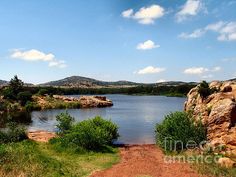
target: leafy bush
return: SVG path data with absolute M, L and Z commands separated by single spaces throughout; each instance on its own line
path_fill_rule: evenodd
M 167 151 L 171 151 L 175 150 L 178 151 L 187 148 L 187 144 L 191 141 L 194 141 L 198 146 L 200 142 L 206 140 L 206 129 L 201 122 L 202 121 L 194 121 L 194 120 L 191 114 L 183 112 L 174 112 L 176 113 L 171 113 L 165 117 L 164 121 L 160 124 L 156 124 L 156 143 L 166 150 Z
M 6 88 L 2 90 L 2 94 L 4 99 L 6 99 L 15 100 L 16 98 L 16 97 L 12 89 L 10 88 Z
M 198 92 L 202 98 L 205 98 L 211 94 L 218 91 L 218 89 L 216 88 L 210 88 L 208 83 L 206 81 L 202 81 L 198 87 Z
M 32 93 L 28 91 L 23 91 L 25 92 L 19 92 L 17 95 L 17 100 L 22 104 L 20 105 L 24 105 L 29 101 L 31 101 L 32 97 Z
M 27 139 L 26 131 L 24 127 L 18 125 L 18 124 L 14 122 L 10 122 L 6 125 L 8 126 L 3 130 L 0 131 L 0 143 L 8 143 L 22 141 L 22 140 Z
M 39 95 L 45 95 L 49 93 L 49 91 L 45 88 L 41 88 L 38 92 Z
M 61 144 L 63 146 L 75 146 L 79 149 L 94 150 L 101 150 L 105 147 L 111 145 L 112 145 L 113 141 L 117 139 L 119 137 L 118 130 L 118 126 L 110 121 L 111 120 L 106 120 L 100 117 L 96 117 L 92 119 L 85 120 L 73 125 L 73 120 L 71 116 L 67 113 L 63 113 L 57 116 L 57 121 L 59 121 L 59 124 L 57 126 L 59 130 L 59 135 L 61 135 L 58 140 Z
M 40 110 L 41 108 L 41 106 L 40 106 L 36 103 L 28 101 L 25 106 L 25 110 L 28 112 L 30 112 L 34 110 Z
M 67 133 L 71 130 L 73 122 L 74 122 L 74 118 L 69 115 L 68 112 L 64 112 L 66 113 L 62 113 L 56 116 L 56 120 L 58 121 L 57 127 L 58 129 L 58 133 L 59 135 L 63 135 Z

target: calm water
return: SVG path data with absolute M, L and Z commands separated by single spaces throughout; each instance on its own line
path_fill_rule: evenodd
M 106 95 L 108 99 L 111 99 L 115 105 L 113 107 L 105 108 L 79 109 L 72 109 L 68 110 L 69 114 L 70 114 L 78 121 L 93 117 L 99 115 L 105 118 L 110 119 L 119 125 L 119 133 L 121 136 L 117 142 L 117 143 L 136 144 L 151 144 L 155 142 L 154 132 L 155 124 L 161 122 L 164 116 L 172 111 L 183 110 L 185 98 L 166 97 L 160 96 L 138 96 L 116 95 Z M 32 118 L 32 122 L 29 127 L 30 130 L 44 130 L 55 131 L 56 120 L 55 119 L 56 115 L 64 111 L 65 110 L 47 110 L 43 111 L 35 111 L 31 113 Z

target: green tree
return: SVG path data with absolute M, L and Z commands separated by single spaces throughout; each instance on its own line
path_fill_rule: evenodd
M 10 87 L 15 95 L 16 95 L 21 91 L 23 90 L 23 85 L 24 85 L 23 81 L 19 79 L 17 75 L 15 75 L 14 78 L 11 79 L 9 83 L 9 89 Z
M 21 104 L 22 105 L 24 106 L 27 102 L 32 100 L 32 93 L 28 91 L 22 91 L 24 92 L 19 92 L 17 95 L 17 99 Z
M 198 92 L 202 98 L 206 98 L 208 96 L 212 93 L 212 91 L 209 86 L 209 85 L 206 81 L 202 81 L 198 87 Z
M 23 91 L 23 87 L 24 85 L 23 81 L 19 79 L 17 75 L 15 75 L 14 78 L 11 79 L 9 83 L 9 86 L 2 91 L 2 95 L 3 95 L 5 99 L 17 100 L 17 99 L 19 92 L 22 92 Z

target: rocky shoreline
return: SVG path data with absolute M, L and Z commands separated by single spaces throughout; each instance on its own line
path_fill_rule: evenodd
M 85 108 L 102 107 L 108 107 L 113 106 L 113 102 L 105 97 L 106 96 L 80 96 L 79 98 L 73 97 L 64 96 L 58 95 L 53 95 L 53 98 L 65 101 L 66 102 L 76 102 L 80 103 L 81 107 L 81 108 Z

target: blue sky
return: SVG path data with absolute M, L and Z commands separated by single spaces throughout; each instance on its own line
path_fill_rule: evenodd
M 222 80 L 236 77 L 236 12 L 236 0 L 159 0 L 88 0 L 84 1 L 72 0 L 0 0 L 0 79 L 8 80 L 16 74 L 26 82 L 35 83 L 41 83 L 74 75 L 84 76 L 107 81 L 126 80 L 138 82 L 155 82 L 175 80 L 187 81 L 212 80 Z

